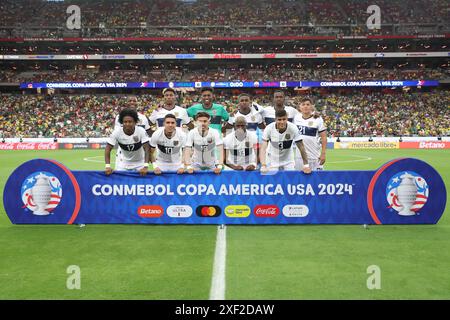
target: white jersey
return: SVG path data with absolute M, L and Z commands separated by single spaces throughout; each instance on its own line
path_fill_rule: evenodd
M 187 113 L 186 109 L 183 108 L 179 106 L 175 106 L 173 109 L 169 110 L 166 109 L 161 107 L 154 110 L 150 116 L 150 123 L 155 124 L 159 127 L 163 127 L 164 123 L 164 119 L 167 114 L 173 114 L 176 118 L 176 125 L 177 127 L 181 127 L 182 125 L 186 125 L 191 121 Z
M 199 131 L 198 127 L 189 131 L 187 138 L 186 147 L 192 147 L 194 151 L 193 154 L 192 163 L 207 167 L 211 167 L 218 163 L 218 160 L 216 156 L 216 146 L 219 146 L 223 144 L 223 141 L 220 133 L 216 130 L 209 128 L 208 132 L 206 136 L 202 136 Z
M 263 136 L 263 140 L 268 142 L 267 157 L 267 161 L 270 165 L 275 167 L 288 165 L 289 164 L 294 163 L 294 151 L 293 144 L 298 142 L 302 140 L 297 127 L 293 123 L 287 122 L 287 127 L 285 131 L 281 134 L 276 128 L 276 124 L 277 123 L 273 122 L 264 129 Z
M 138 113 L 138 122 L 136 125 L 143 128 L 147 131 L 150 127 L 148 119 L 146 116 L 140 113 Z M 118 127 L 119 128 L 123 127 L 123 125 L 119 123 L 119 115 L 117 115 L 115 119 L 115 124 L 114 129 L 115 131 Z
M 247 130 L 252 131 L 256 131 L 256 130 L 261 123 L 263 123 L 263 119 L 261 113 L 255 110 L 256 109 L 251 108 L 249 113 L 245 115 L 237 111 L 235 115 L 231 116 L 230 117 L 228 121 L 229 125 L 234 125 L 235 121 L 235 119 L 241 116 L 245 118 L 247 123 Z
M 276 117 L 275 116 L 276 111 L 274 107 L 273 106 L 269 106 L 261 109 L 261 114 L 266 125 L 268 125 L 275 121 Z M 299 112 L 294 108 L 289 106 L 284 106 L 285 111 L 286 110 L 289 122 L 293 122 L 293 121 L 295 117 Z
M 179 165 L 182 161 L 182 150 L 185 145 L 187 137 L 181 128 L 176 128 L 175 132 L 171 138 L 168 138 L 164 132 L 165 128 L 158 128 L 153 134 L 150 140 L 150 146 L 157 149 L 156 156 L 156 162 L 165 164 L 171 163 Z
M 320 133 L 327 130 L 324 124 L 322 117 L 315 118 L 312 116 L 306 119 L 303 118 L 302 114 L 299 113 L 294 119 L 294 123 L 297 127 L 302 138 L 309 159 L 317 159 L 320 157 L 321 151 Z
M 143 147 L 144 144 L 149 142 L 149 138 L 145 130 L 141 127 L 136 126 L 133 134 L 129 135 L 125 134 L 122 127 L 116 128 L 106 142 L 112 146 L 118 145 L 118 153 L 116 167 L 119 162 L 121 167 L 126 168 L 134 168 L 145 163 L 145 153 Z
M 227 161 L 225 161 L 229 164 L 247 167 L 251 164 L 256 165 L 256 156 L 255 151 L 258 140 L 255 132 L 247 131 L 246 137 L 242 141 L 237 138 L 234 130 L 224 138 L 224 149 L 228 151 Z

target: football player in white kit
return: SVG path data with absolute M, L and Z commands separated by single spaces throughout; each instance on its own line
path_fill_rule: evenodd
M 256 158 L 257 160 L 257 152 L 258 140 L 255 132 L 248 129 L 248 125 L 245 117 L 239 115 L 234 122 L 234 130 L 224 138 L 224 145 L 226 165 L 234 170 L 241 170 L 252 171 L 256 169 L 257 165 Z
M 171 114 L 175 115 L 176 119 L 176 126 L 181 128 L 182 127 L 187 127 L 192 130 L 193 124 L 188 115 L 187 110 L 181 107 L 176 105 L 176 94 L 174 89 L 170 88 L 166 88 L 162 91 L 164 99 L 163 104 L 153 111 L 149 119 L 152 126 L 152 132 L 156 131 L 156 128 L 160 128 L 164 126 L 165 117 L 167 114 Z
M 146 132 L 149 136 L 151 133 L 151 129 L 148 118 L 143 113 L 137 112 L 138 116 L 138 120 L 136 125 L 145 129 Z M 126 108 L 132 109 L 136 109 L 137 102 L 136 101 L 136 97 L 131 97 L 129 100 L 129 105 L 131 105 Z M 118 128 L 122 127 L 122 125 L 119 121 L 119 114 L 115 117 L 114 126 L 114 131 Z M 120 167 L 120 157 L 121 151 L 122 150 L 118 149 L 116 155 L 116 166 L 119 165 Z
M 159 128 L 155 131 L 150 139 L 150 145 L 152 153 L 156 148 L 156 160 L 153 167 L 154 167 L 153 172 L 158 175 L 166 171 L 175 171 L 179 174 L 184 173 L 184 165 L 182 161 L 182 150 L 185 145 L 187 137 L 181 128 L 177 127 L 177 119 L 175 115 L 171 114 L 167 114 L 164 118 L 164 127 Z
M 307 174 L 312 173 L 308 163 L 308 158 L 302 139 L 296 126 L 292 123 L 288 122 L 288 116 L 286 110 L 276 110 L 276 121 L 268 125 L 263 132 L 263 142 L 261 146 L 260 156 L 261 160 L 261 172 L 284 170 L 295 170 L 295 164 L 293 148 L 293 143 L 295 143 L 300 151 L 303 161 L 303 167 L 302 171 Z
M 296 109 L 290 106 L 285 106 L 285 93 L 281 90 L 275 90 L 273 98 L 273 106 L 265 107 L 266 108 L 261 108 L 260 112 L 266 125 L 266 126 L 274 122 L 276 117 L 275 115 L 276 111 L 281 110 L 286 110 L 289 123 L 293 121 L 298 112 Z
M 188 173 L 193 173 L 194 171 L 205 170 L 212 170 L 219 175 L 223 168 L 223 142 L 220 131 L 209 128 L 210 120 L 210 115 L 205 112 L 198 112 L 195 117 L 197 123 L 197 127 L 193 129 L 188 133 L 186 145 L 184 151 L 184 161 L 186 165 L 186 169 Z M 218 158 L 216 155 L 216 147 L 218 150 Z
M 238 110 L 234 115 L 230 115 L 230 117 L 225 127 L 226 131 L 230 132 L 234 127 L 235 120 L 239 117 L 244 117 L 246 121 L 247 125 L 247 130 L 254 132 L 258 129 L 256 128 L 264 129 L 265 125 L 261 113 L 254 108 L 252 108 L 252 100 L 250 95 L 246 93 L 241 93 L 238 98 Z
M 142 175 L 146 175 L 148 170 L 148 164 L 150 160 L 150 154 L 149 137 L 142 127 L 136 126 L 139 119 L 136 111 L 132 109 L 123 109 L 119 115 L 119 121 L 122 126 L 115 129 L 107 141 L 107 144 L 105 150 L 105 171 L 106 175 L 110 175 L 112 172 L 110 161 L 111 151 L 117 143 L 120 154 L 118 155 L 115 169 L 117 171 L 137 171 Z
M 136 125 L 141 127 L 145 129 L 145 130 L 149 135 L 150 131 L 150 126 L 148 118 L 142 113 L 138 112 L 138 120 Z M 133 109 L 137 110 L 136 105 L 137 105 L 136 98 L 137 97 L 131 97 L 129 100 L 129 104 L 130 105 L 125 108 L 132 109 Z M 118 128 L 118 127 L 122 127 L 122 124 L 120 124 L 119 119 L 119 114 L 115 117 L 114 126 L 114 130 Z
M 294 118 L 294 123 L 298 128 L 300 134 L 303 139 L 303 141 L 308 157 L 308 162 L 313 172 L 323 170 L 323 165 L 326 160 L 327 130 L 322 117 L 314 117 L 314 106 L 312 100 L 308 98 L 303 98 L 299 104 L 299 109 L 300 113 Z M 297 156 L 295 165 L 297 170 L 301 167 L 301 159 Z

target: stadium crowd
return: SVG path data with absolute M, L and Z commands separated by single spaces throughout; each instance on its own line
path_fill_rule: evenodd
M 181 81 L 269 81 L 305 81 L 309 80 L 313 81 L 380 80 L 441 80 L 450 78 L 450 68 L 443 69 L 411 69 L 407 68 L 403 70 L 366 68 L 362 66 L 358 69 L 327 68 L 320 64 L 316 69 L 310 68 L 305 68 L 300 64 L 253 64 L 247 67 L 237 65 L 225 67 L 205 67 L 197 70 L 190 68 L 163 64 L 149 71 L 141 70 L 86 70 L 38 71 L 18 72 L 0 71 L 0 82 L 16 83 L 21 82 L 136 82 Z
M 343 93 L 314 93 L 315 107 L 324 117 L 330 136 L 407 136 L 411 135 L 424 136 L 450 135 L 450 92 L 446 90 L 437 90 L 430 92 L 401 92 L 387 93 L 367 90 Z M 0 98 L 0 137 L 19 137 L 100 137 L 110 135 L 114 118 L 123 107 L 132 107 L 149 116 L 162 102 L 162 97 L 149 94 L 137 95 L 12 95 L 2 94 Z M 237 95 L 228 91 L 216 92 L 215 101 L 225 106 L 228 112 L 235 112 L 237 104 Z M 186 108 L 201 100 L 198 92 L 180 94 L 178 104 L 182 107 Z M 271 105 L 271 95 L 260 94 L 254 96 L 254 102 L 264 106 Z M 287 97 L 287 104 L 297 106 L 300 96 Z
M 354 34 L 372 32 L 363 27 L 368 17 L 366 9 L 373 2 L 366 0 L 341 0 L 337 1 L 315 0 L 295 1 L 291 0 L 231 1 L 201 0 L 193 2 L 184 2 L 173 0 L 150 0 L 110 1 L 101 0 L 91 1 L 86 0 L 58 1 L 30 0 L 6 0 L 1 2 L 0 9 L 4 16 L 0 24 L 4 36 L 31 36 L 30 31 L 25 27 L 34 27 L 33 32 L 37 32 L 36 36 L 60 36 L 67 18 L 66 9 L 70 4 L 80 5 L 83 22 L 82 35 L 87 37 L 110 36 L 158 36 L 167 36 L 200 37 L 219 35 L 238 35 L 246 32 L 272 35 L 341 33 L 345 31 Z M 382 24 L 409 24 L 408 32 L 412 33 L 421 24 L 431 24 L 448 23 L 448 0 L 410 0 L 406 6 L 402 0 L 381 0 L 376 2 L 382 9 Z M 153 27 L 170 26 L 185 26 L 185 28 L 164 30 L 149 28 Z M 392 33 L 394 28 L 390 27 L 377 32 Z M 258 25 L 264 27 L 259 29 L 249 29 L 249 25 Z M 60 27 L 59 31 L 50 28 Z M 324 27 L 324 25 L 335 25 L 332 27 Z M 225 28 L 218 28 L 214 26 L 225 26 Z M 343 24 L 348 28 L 342 29 Z
M 407 52 L 446 51 L 449 42 L 423 39 L 418 41 L 410 40 L 395 40 L 385 39 L 376 41 L 361 40 L 341 41 L 329 43 L 322 41 L 290 41 L 270 43 L 257 43 L 253 41 L 248 43 L 242 43 L 206 42 L 201 44 L 168 42 L 163 44 L 149 43 L 144 44 L 137 42 L 132 44 L 122 43 L 102 43 L 76 44 L 64 42 L 48 44 L 42 43 L 4 43 L 0 45 L 0 54 L 10 55 L 23 54 L 94 54 L 172 54 L 189 53 L 193 54 L 202 53 L 232 53 L 236 54 L 245 53 L 324 53 L 347 52 Z

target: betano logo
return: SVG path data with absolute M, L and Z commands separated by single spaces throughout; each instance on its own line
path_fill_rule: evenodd
M 197 216 L 202 217 L 207 217 L 209 218 L 216 217 L 220 216 L 221 212 L 221 208 L 217 206 L 215 206 L 201 205 L 196 208 L 196 212 Z
M 273 218 L 279 215 L 280 211 L 278 206 L 274 205 L 259 205 L 254 208 L 254 215 L 257 217 Z
M 161 206 L 153 205 L 143 205 L 145 206 L 140 206 L 138 209 L 138 215 L 143 218 L 157 218 L 162 216 L 164 212 L 163 208 Z
M 245 205 L 230 205 L 225 208 L 225 213 L 227 217 L 236 218 L 244 218 L 249 216 L 251 212 L 251 208 Z

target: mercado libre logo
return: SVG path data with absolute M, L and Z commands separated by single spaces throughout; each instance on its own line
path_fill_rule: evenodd
M 412 216 L 417 215 L 420 209 L 424 206 L 428 199 L 429 193 L 429 188 L 427 183 L 424 178 L 415 172 L 411 171 L 403 171 L 396 174 L 390 179 L 386 188 L 386 197 L 389 204 L 388 208 L 396 210 L 400 216 Z
M 41 171 L 30 174 L 23 182 L 21 188 L 21 197 L 23 204 L 22 208 L 28 208 L 34 215 L 43 216 L 49 215 L 53 213 L 52 211 L 59 205 L 62 197 L 62 189 L 61 184 L 57 177 L 51 173 L 44 171 Z

